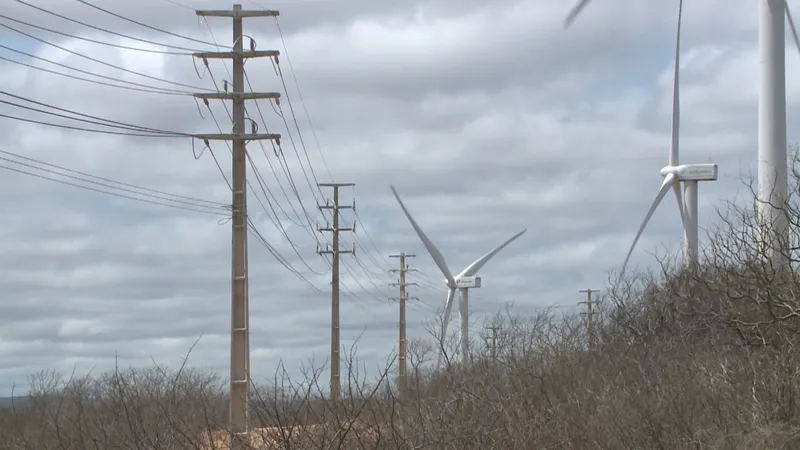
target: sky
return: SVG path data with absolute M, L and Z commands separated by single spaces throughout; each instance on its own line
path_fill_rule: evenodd
M 356 212 L 342 211 L 343 224 L 356 223 L 356 233 L 342 233 L 343 246 L 356 249 L 355 255 L 342 255 L 341 345 L 356 348 L 360 364 L 373 371 L 385 364 L 397 347 L 397 309 L 393 253 L 413 253 L 409 307 L 408 338 L 425 338 L 445 299 L 443 279 L 390 193 L 391 184 L 456 272 L 521 229 L 529 230 L 482 269 L 483 287 L 470 293 L 473 336 L 479 344 L 484 319 L 510 305 L 522 315 L 555 305 L 563 312 L 578 311 L 582 288 L 605 289 L 611 271 L 618 270 L 661 181 L 658 170 L 667 163 L 670 127 L 671 81 L 677 1 L 595 0 L 568 32 L 562 28 L 570 3 L 536 0 L 436 0 L 418 1 L 242 0 L 244 9 L 277 8 L 283 41 L 273 18 L 245 19 L 244 30 L 260 50 L 278 49 L 283 83 L 268 59 L 248 61 L 245 67 L 253 90 L 284 93 L 279 107 L 264 100 L 247 108 L 260 130 L 282 134 L 280 153 L 255 141 L 247 146 L 260 177 L 250 168 L 249 212 L 258 230 L 290 271 L 255 237 L 249 239 L 252 378 L 269 379 L 281 360 L 296 377 L 307 364 L 325 364 L 330 348 L 330 265 L 315 252 L 331 238 L 313 230 L 328 220 L 315 207 L 331 197 L 331 189 L 315 187 L 317 182 L 356 183 L 341 190 L 342 203 L 356 203 Z M 194 343 L 188 364 L 227 374 L 230 332 L 230 223 L 225 217 L 231 194 L 211 152 L 229 180 L 231 159 L 224 141 L 211 141 L 210 150 L 188 138 L 110 135 L 5 119 L 0 121 L 0 202 L 5 216 L 0 222 L 0 396 L 27 390 L 27 375 L 45 368 L 82 374 L 121 366 L 180 365 Z M 220 101 L 198 106 L 187 92 L 215 91 L 230 79 L 230 66 L 212 59 L 207 70 L 186 52 L 224 50 L 231 42 L 231 19 L 198 20 L 192 9 L 229 9 L 231 4 L 216 0 L 89 1 L 140 24 L 119 19 L 77 1 L 49 0 L 5 0 L 0 18 L 0 79 L 4 80 L 0 100 L 40 108 L 10 95 L 114 121 L 183 133 L 229 133 L 230 120 Z M 758 75 L 756 5 L 744 0 L 685 2 L 681 67 L 681 162 L 719 163 L 720 180 L 700 186 L 700 227 L 713 227 L 723 200 L 747 195 L 746 178 L 755 173 Z M 632 267 L 657 267 L 656 256 L 679 251 L 682 237 L 680 220 L 671 195 L 658 210 L 633 256 Z M 787 76 L 789 140 L 799 139 L 800 78 Z M 120 131 L 0 104 L 0 114 L 57 124 Z M 128 184 L 78 181 L 41 162 Z M 800 56 L 787 44 L 787 73 L 800 69 Z M 10 18 L 83 38 L 78 39 L 22 25 Z M 112 35 L 50 14 L 46 11 L 127 36 Z M 193 209 L 186 210 L 110 195 L 106 192 Z M 40 178 L 32 174 L 98 189 L 106 194 Z M 148 50 L 132 50 L 90 42 L 85 39 Z M 455 308 L 450 332 L 458 330 Z

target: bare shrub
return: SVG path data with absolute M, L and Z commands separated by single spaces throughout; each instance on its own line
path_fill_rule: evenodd
M 634 274 L 611 282 L 594 319 L 594 345 L 589 349 L 585 319 L 577 314 L 559 314 L 549 309 L 525 318 L 506 310 L 489 320 L 503 330 L 495 347 L 475 345 L 468 365 L 453 357 L 458 339 L 438 337 L 439 323 L 431 325 L 431 338 L 408 341 L 409 384 L 400 397 L 391 356 L 379 374 L 368 377 L 357 360 L 354 346 L 344 359 L 342 399 L 334 403 L 327 396 L 327 379 L 321 380 L 322 366 L 310 364 L 300 379 L 292 380 L 281 364 L 269 379 L 253 384 L 251 407 L 251 449 L 422 449 L 441 450 L 498 449 L 733 449 L 800 449 L 800 278 L 797 273 L 797 244 L 787 253 L 794 268 L 777 267 L 767 256 L 771 249 L 758 239 L 764 227 L 756 221 L 756 204 L 726 203 L 719 226 L 709 232 L 709 243 L 700 266 L 685 269 L 675 255 L 661 259 L 660 271 Z M 227 449 L 227 385 L 215 375 L 183 367 L 176 370 L 155 367 L 119 370 L 94 376 L 65 377 L 46 371 L 33 375 L 27 400 L 0 411 L 0 448 L 13 450 L 124 449 Z M 800 223 L 797 204 L 783 205 L 792 225 L 791 242 L 800 242 L 796 234 Z M 435 368 L 439 351 L 447 353 L 441 368 Z

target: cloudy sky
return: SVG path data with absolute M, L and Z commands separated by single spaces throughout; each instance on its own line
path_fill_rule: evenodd
M 415 300 L 409 307 L 409 337 L 426 337 L 425 325 L 442 306 L 445 291 L 438 272 L 389 192 L 392 183 L 456 272 L 521 228 L 529 231 L 482 269 L 483 287 L 470 295 L 475 334 L 481 330 L 483 317 L 512 302 L 521 314 L 552 304 L 573 311 L 584 287 L 603 289 L 610 271 L 618 268 L 661 180 L 658 171 L 666 162 L 669 139 L 670 71 L 677 1 L 595 0 L 567 33 L 561 27 L 570 2 L 539 0 L 429 0 L 407 1 L 245 0 L 243 7 L 279 9 L 283 43 L 274 19 L 246 19 L 244 26 L 259 50 L 278 49 L 287 93 L 269 60 L 250 60 L 245 67 L 253 90 L 284 92 L 280 108 L 266 101 L 248 105 L 249 116 L 264 130 L 283 134 L 281 154 L 254 141 L 248 148 L 265 188 L 251 166 L 250 216 L 263 238 L 293 269 L 286 269 L 257 238 L 250 237 L 251 346 L 253 378 L 269 377 L 281 357 L 293 371 L 310 358 L 323 364 L 330 348 L 330 267 L 315 251 L 331 239 L 311 229 L 327 220 L 315 208 L 332 193 L 315 182 L 354 182 L 357 186 L 340 191 L 344 204 L 356 198 L 357 214 L 343 212 L 344 223 L 357 222 L 357 234 L 343 234 L 344 246 L 356 246 L 356 255 L 342 256 L 342 343 L 349 348 L 357 338 L 361 361 L 373 368 L 387 359 L 397 343 L 397 307 L 389 254 L 411 252 Z M 231 193 L 209 150 L 187 138 L 127 136 L 67 129 L 4 118 L 0 122 L 0 201 L 4 210 L 0 238 L 0 396 L 26 387 L 26 375 L 43 368 L 82 372 L 112 368 L 116 354 L 123 366 L 176 365 L 202 334 L 189 363 L 227 373 L 230 318 L 230 223 L 224 220 Z M 197 20 L 193 8 L 231 8 L 220 0 L 95 0 L 90 2 L 142 24 L 117 18 L 74 0 L 25 0 L 2 0 L 0 42 L 1 101 L 67 115 L 23 99 L 127 124 L 185 133 L 230 132 L 230 120 L 220 101 L 198 106 L 186 92 L 221 90 L 231 67 L 212 59 L 209 71 L 187 54 L 231 45 L 231 19 Z M 700 226 L 713 225 L 720 200 L 747 193 L 740 179 L 755 169 L 757 100 L 756 5 L 746 0 L 686 2 L 682 78 L 682 162 L 718 162 L 721 180 L 700 186 Z M 668 197 L 634 253 L 633 265 L 654 265 L 654 254 L 679 250 L 682 233 L 673 198 Z M 130 132 L 0 104 L 0 114 L 49 123 L 117 132 Z M 788 79 L 790 140 L 798 138 L 794 124 L 800 112 L 800 77 Z M 228 179 L 231 155 L 223 141 L 210 145 Z M 800 57 L 789 51 L 786 71 L 797 72 Z M 90 41 L 148 50 L 129 50 Z

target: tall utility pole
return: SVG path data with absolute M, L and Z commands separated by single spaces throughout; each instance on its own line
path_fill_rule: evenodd
M 332 275 L 331 284 L 332 288 L 331 307 L 331 359 L 330 382 L 331 400 L 335 402 L 339 401 L 341 389 L 340 366 L 340 322 L 339 299 L 340 290 L 339 269 L 339 260 L 340 254 L 355 254 L 355 247 L 345 251 L 340 249 L 340 231 L 355 231 L 355 227 L 339 227 L 340 209 L 355 209 L 355 199 L 352 205 L 339 205 L 339 187 L 354 187 L 355 183 L 318 183 L 318 187 L 331 187 L 333 191 L 333 203 L 328 202 L 324 205 L 318 205 L 319 210 L 332 210 L 332 226 L 318 227 L 319 232 L 332 232 L 333 236 L 332 248 L 318 249 L 319 255 L 332 254 Z
M 786 96 L 785 37 L 786 0 L 759 0 L 759 28 L 760 80 L 758 115 L 758 210 L 762 227 L 760 238 L 768 259 L 773 263 L 785 267 L 789 264 L 788 253 L 790 244 L 788 240 L 789 225 L 785 209 L 788 192 Z
M 594 302 L 592 298 L 592 294 L 600 292 L 599 290 L 595 290 L 588 288 L 583 290 L 579 290 L 578 293 L 587 293 L 587 301 L 578 303 L 587 305 L 587 310 L 586 314 L 587 320 L 586 325 L 587 329 L 587 333 L 589 341 L 589 351 L 593 350 L 595 343 L 595 338 L 593 326 L 594 314 Z
M 497 361 L 497 357 L 498 341 L 499 334 L 503 328 L 497 325 L 493 325 L 485 328 L 491 331 L 491 336 L 490 340 L 487 340 L 487 344 L 490 348 L 492 360 L 495 362 Z
M 233 68 L 233 92 L 193 94 L 205 102 L 210 99 L 231 100 L 233 104 L 233 132 L 229 134 L 209 134 L 195 136 L 207 142 L 211 140 L 227 140 L 233 142 L 232 185 L 232 269 L 230 385 L 230 409 L 229 413 L 231 440 L 231 449 L 240 449 L 249 446 L 248 405 L 250 371 L 248 282 L 247 265 L 247 233 L 248 229 L 246 179 L 246 142 L 253 140 L 280 140 L 280 134 L 245 134 L 245 100 L 279 99 L 280 93 L 244 93 L 244 62 L 246 58 L 269 57 L 277 59 L 279 51 L 256 51 L 251 43 L 251 50 L 243 51 L 243 18 L 262 17 L 278 17 L 278 11 L 244 11 L 240 4 L 235 4 L 232 10 L 215 10 L 195 11 L 198 17 L 229 17 L 233 19 L 233 50 L 226 52 L 197 52 L 192 56 L 203 59 L 231 59 Z
M 400 269 L 391 269 L 390 272 L 395 273 L 399 273 L 399 283 L 390 283 L 390 286 L 399 286 L 400 296 L 392 299 L 399 301 L 399 389 L 401 396 L 404 394 L 407 384 L 407 350 L 406 327 L 406 301 L 410 299 L 407 295 L 407 286 L 416 285 L 418 283 L 408 283 L 406 280 L 406 273 L 416 271 L 413 269 L 409 269 L 406 262 L 406 258 L 411 258 L 417 256 L 412 254 L 402 253 L 388 256 L 392 258 L 399 258 L 400 262 Z

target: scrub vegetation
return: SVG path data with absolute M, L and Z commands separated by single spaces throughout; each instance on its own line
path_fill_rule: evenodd
M 362 375 L 352 351 L 343 361 L 343 398 L 334 405 L 323 396 L 328 381 L 319 368 L 309 368 L 304 379 L 291 380 L 280 366 L 270 381 L 254 383 L 251 406 L 252 449 L 609 449 L 722 449 L 751 450 L 800 448 L 800 276 L 765 261 L 754 216 L 756 205 L 731 202 L 722 208 L 720 225 L 711 232 L 701 267 L 685 269 L 672 257 L 661 260 L 660 272 L 632 274 L 612 283 L 593 319 L 592 336 L 587 335 L 586 316 L 543 311 L 529 318 L 504 312 L 490 320 L 504 329 L 493 352 L 477 339 L 471 365 L 449 361 L 436 371 L 436 338 L 409 342 L 407 387 L 399 390 L 394 362 L 379 377 Z M 99 375 L 72 377 L 46 372 L 33 375 L 30 397 L 0 410 L 0 448 L 24 450 L 147 450 L 227 448 L 227 407 L 225 379 L 190 368 L 191 363 L 174 371 L 160 368 L 122 369 Z M 786 207 L 795 235 L 800 225 L 799 209 L 793 204 Z

